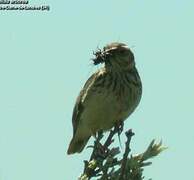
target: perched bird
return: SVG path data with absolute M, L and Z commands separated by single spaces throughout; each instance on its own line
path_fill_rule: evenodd
M 122 43 L 115 42 L 107 45 L 102 49 L 94 53 L 95 57 L 93 60 L 94 65 L 104 63 L 104 67 L 101 68 L 90 77 L 85 84 L 78 97 L 73 111 L 72 123 L 73 125 L 73 137 L 69 145 L 67 152 L 67 154 L 80 153 L 83 149 L 91 136 L 96 134 L 97 132 L 101 130 L 105 131 L 109 130 L 117 124 L 117 123 L 122 122 L 133 112 L 138 105 L 140 101 L 142 93 L 142 84 L 137 70 L 135 66 L 134 56 L 130 49 L 128 48 L 126 44 Z

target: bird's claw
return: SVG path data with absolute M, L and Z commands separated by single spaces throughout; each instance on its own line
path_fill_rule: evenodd
M 115 125 L 115 129 L 119 136 L 120 136 L 121 132 L 122 133 L 124 125 L 124 122 L 122 121 L 118 121 Z

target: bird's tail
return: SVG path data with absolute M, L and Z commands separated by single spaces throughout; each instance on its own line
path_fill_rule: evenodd
M 77 139 L 73 137 L 70 143 L 68 148 L 67 153 L 68 154 L 80 153 L 84 148 L 88 141 L 90 137 L 90 136 L 84 139 Z

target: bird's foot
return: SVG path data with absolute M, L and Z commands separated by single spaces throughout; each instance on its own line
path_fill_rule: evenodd
M 120 145 L 122 148 L 121 143 L 120 136 L 123 130 L 124 124 L 124 122 L 122 121 L 117 121 L 117 123 L 115 125 L 114 130 L 117 132 Z
M 122 121 L 117 121 L 114 127 L 116 132 L 117 132 L 120 137 L 121 132 L 122 133 L 124 125 L 124 122 Z

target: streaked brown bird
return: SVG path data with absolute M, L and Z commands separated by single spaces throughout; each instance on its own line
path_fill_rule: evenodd
M 73 112 L 72 122 L 73 126 L 73 138 L 72 138 L 67 151 L 67 154 L 80 153 L 84 148 L 88 141 L 91 136 L 96 134 L 100 130 L 106 131 L 111 129 L 116 124 L 125 120 L 135 109 L 138 105 L 140 101 L 142 93 L 142 84 L 137 70 L 135 66 L 134 56 L 130 49 L 128 48 L 126 44 L 122 43 L 115 42 L 107 45 L 102 50 L 98 50 L 95 54 L 95 58 L 93 59 L 94 65 L 104 63 L 105 65 L 96 72 L 88 79 L 80 93 L 77 99 Z

